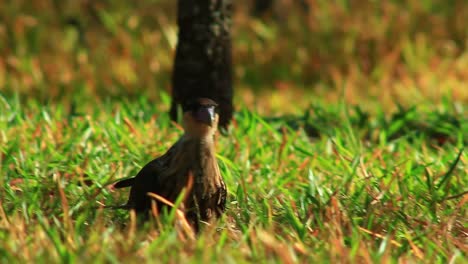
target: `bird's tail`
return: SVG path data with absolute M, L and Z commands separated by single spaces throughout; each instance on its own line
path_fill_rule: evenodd
M 135 180 L 135 177 L 131 177 L 133 178 L 129 178 L 121 180 L 114 184 L 114 188 L 123 188 L 132 186 Z

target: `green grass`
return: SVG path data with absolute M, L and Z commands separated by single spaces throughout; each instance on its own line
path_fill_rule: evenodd
M 466 118 L 453 111 L 450 105 L 445 105 L 441 113 L 401 109 L 400 115 L 362 118 L 365 114 L 346 105 L 312 105 L 307 114 L 278 117 L 261 116 L 241 106 L 228 136 L 219 138 L 218 150 L 221 169 L 229 189 L 228 209 L 224 217 L 213 226 L 205 229 L 196 241 L 189 239 L 174 223 L 174 215 L 161 216 L 161 229 L 154 223 L 135 231 L 126 211 L 96 209 L 101 204 L 112 205 L 124 203 L 128 193 L 112 190 L 109 184 L 119 178 L 135 174 L 142 165 L 165 151 L 181 135 L 181 130 L 170 122 L 166 113 L 161 111 L 169 106 L 165 101 L 159 109 L 143 97 L 139 100 L 108 101 L 98 104 L 85 103 L 77 106 L 73 114 L 61 104 L 41 105 L 32 101 L 22 105 L 16 98 L 1 97 L 0 109 L 2 197 L 1 202 L 1 261 L 31 261 L 35 259 L 59 261 L 118 261 L 159 260 L 163 262 L 199 261 L 315 261 L 328 262 L 345 261 L 384 262 L 399 259 L 435 262 L 466 261 L 466 195 L 468 154 L 463 149 L 468 133 Z M 454 126 L 449 119 L 441 120 L 437 128 L 445 129 L 434 137 L 430 129 L 420 130 L 410 128 L 411 117 L 403 119 L 394 116 L 412 116 L 417 111 L 420 121 L 436 119 L 443 114 L 458 120 L 460 127 Z
M 261 18 L 250 17 L 244 0 L 235 7 L 233 37 L 236 116 L 227 137 L 220 136 L 217 147 L 221 169 L 229 190 L 228 207 L 224 217 L 193 240 L 181 229 L 175 212 L 169 212 L 140 229 L 135 229 L 132 217 L 125 211 L 100 209 L 101 205 L 117 205 L 126 202 L 128 192 L 112 190 L 111 184 L 117 179 L 134 175 L 147 162 L 165 152 L 182 134 L 181 127 L 170 122 L 167 115 L 172 62 L 176 40 L 174 1 L 60 1 L 37 0 L 33 1 L 9 1 L 0 7 L 0 108 L 0 207 L 0 262 L 137 262 L 141 261 L 183 263 L 238 262 L 365 263 L 467 263 L 468 101 L 467 76 L 468 62 L 466 21 L 468 6 L 462 0 L 312 1 L 308 11 L 286 1 L 277 0 L 273 13 Z

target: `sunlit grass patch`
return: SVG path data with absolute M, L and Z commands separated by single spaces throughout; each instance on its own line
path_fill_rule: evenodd
M 464 117 L 445 104 L 443 113 L 416 108 L 402 109 L 392 115 L 381 116 L 367 113 L 347 105 L 316 104 L 297 115 L 270 117 L 240 107 L 227 138 L 220 135 L 218 144 L 219 162 L 229 190 L 228 208 L 224 217 L 212 226 L 207 227 L 196 241 L 181 235 L 172 213 L 160 218 L 161 229 L 154 221 L 142 228 L 135 229 L 127 211 L 100 209 L 102 204 L 113 205 L 124 204 L 128 194 L 114 191 L 109 185 L 117 179 L 133 175 L 145 163 L 164 152 L 183 132 L 170 122 L 166 114 L 152 108 L 152 103 L 146 100 L 106 102 L 79 107 L 73 116 L 65 104 L 43 106 L 35 103 L 21 104 L 13 98 L 3 97 L 0 116 L 1 136 L 1 182 L 5 187 L 1 193 L 2 259 L 7 260 L 92 260 L 102 261 L 149 260 L 155 257 L 162 261 L 255 261 L 264 259 L 287 261 L 355 261 L 378 262 L 397 258 L 424 261 L 428 259 L 445 262 L 451 259 L 465 260 L 465 237 L 467 154 L 463 149 L 468 133 Z M 420 130 L 411 126 L 412 122 L 428 122 L 429 126 L 442 129 L 443 142 L 428 129 Z

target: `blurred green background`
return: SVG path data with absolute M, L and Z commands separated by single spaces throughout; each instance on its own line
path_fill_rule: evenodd
M 261 13 L 253 12 L 254 1 L 234 1 L 233 28 L 233 47 L 235 86 L 238 96 L 249 102 L 256 96 L 275 91 L 297 98 L 304 93 L 319 96 L 325 100 L 332 100 L 342 97 L 354 104 L 372 101 L 391 107 L 395 102 L 415 104 L 420 100 L 437 102 L 443 97 L 466 103 L 468 99 L 468 28 L 466 24 L 468 5 L 465 0 L 397 0 L 377 1 L 339 0 L 335 1 L 315 0 L 304 1 L 276 0 L 269 9 Z M 177 39 L 176 0 L 102 1 L 69 1 L 35 0 L 31 1 L 4 1 L 0 7 L 0 91 L 5 94 L 17 93 L 23 98 L 33 98 L 42 101 L 69 99 L 76 100 L 144 96 L 157 100 L 162 91 L 169 91 L 173 58 Z

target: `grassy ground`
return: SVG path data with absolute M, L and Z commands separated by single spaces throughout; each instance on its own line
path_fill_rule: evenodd
M 206 228 L 195 241 L 180 226 L 177 214 L 170 212 L 142 229 L 136 229 L 131 216 L 125 211 L 99 209 L 100 205 L 122 204 L 128 195 L 109 187 L 116 179 L 133 175 L 148 161 L 164 152 L 182 133 L 179 126 L 170 122 L 167 115 L 170 71 L 176 32 L 171 1 L 137 1 L 133 4 L 98 4 L 37 0 L 30 4 L 15 0 L 1 6 L 0 16 L 5 18 L 0 25 L 0 182 L 0 251 L 1 262 L 49 261 L 136 262 L 140 261 L 179 262 L 350 262 L 370 263 L 391 262 L 465 263 L 468 259 L 467 193 L 468 155 L 464 146 L 468 144 L 467 34 L 464 21 L 468 8 L 462 1 L 361 1 L 341 1 L 332 5 L 327 1 L 311 1 L 314 7 L 307 12 L 280 0 L 271 15 L 260 19 L 249 18 L 245 7 L 238 5 L 234 18 L 234 40 L 237 114 L 227 137 L 220 137 L 217 145 L 221 169 L 229 189 L 228 209 L 223 219 Z

